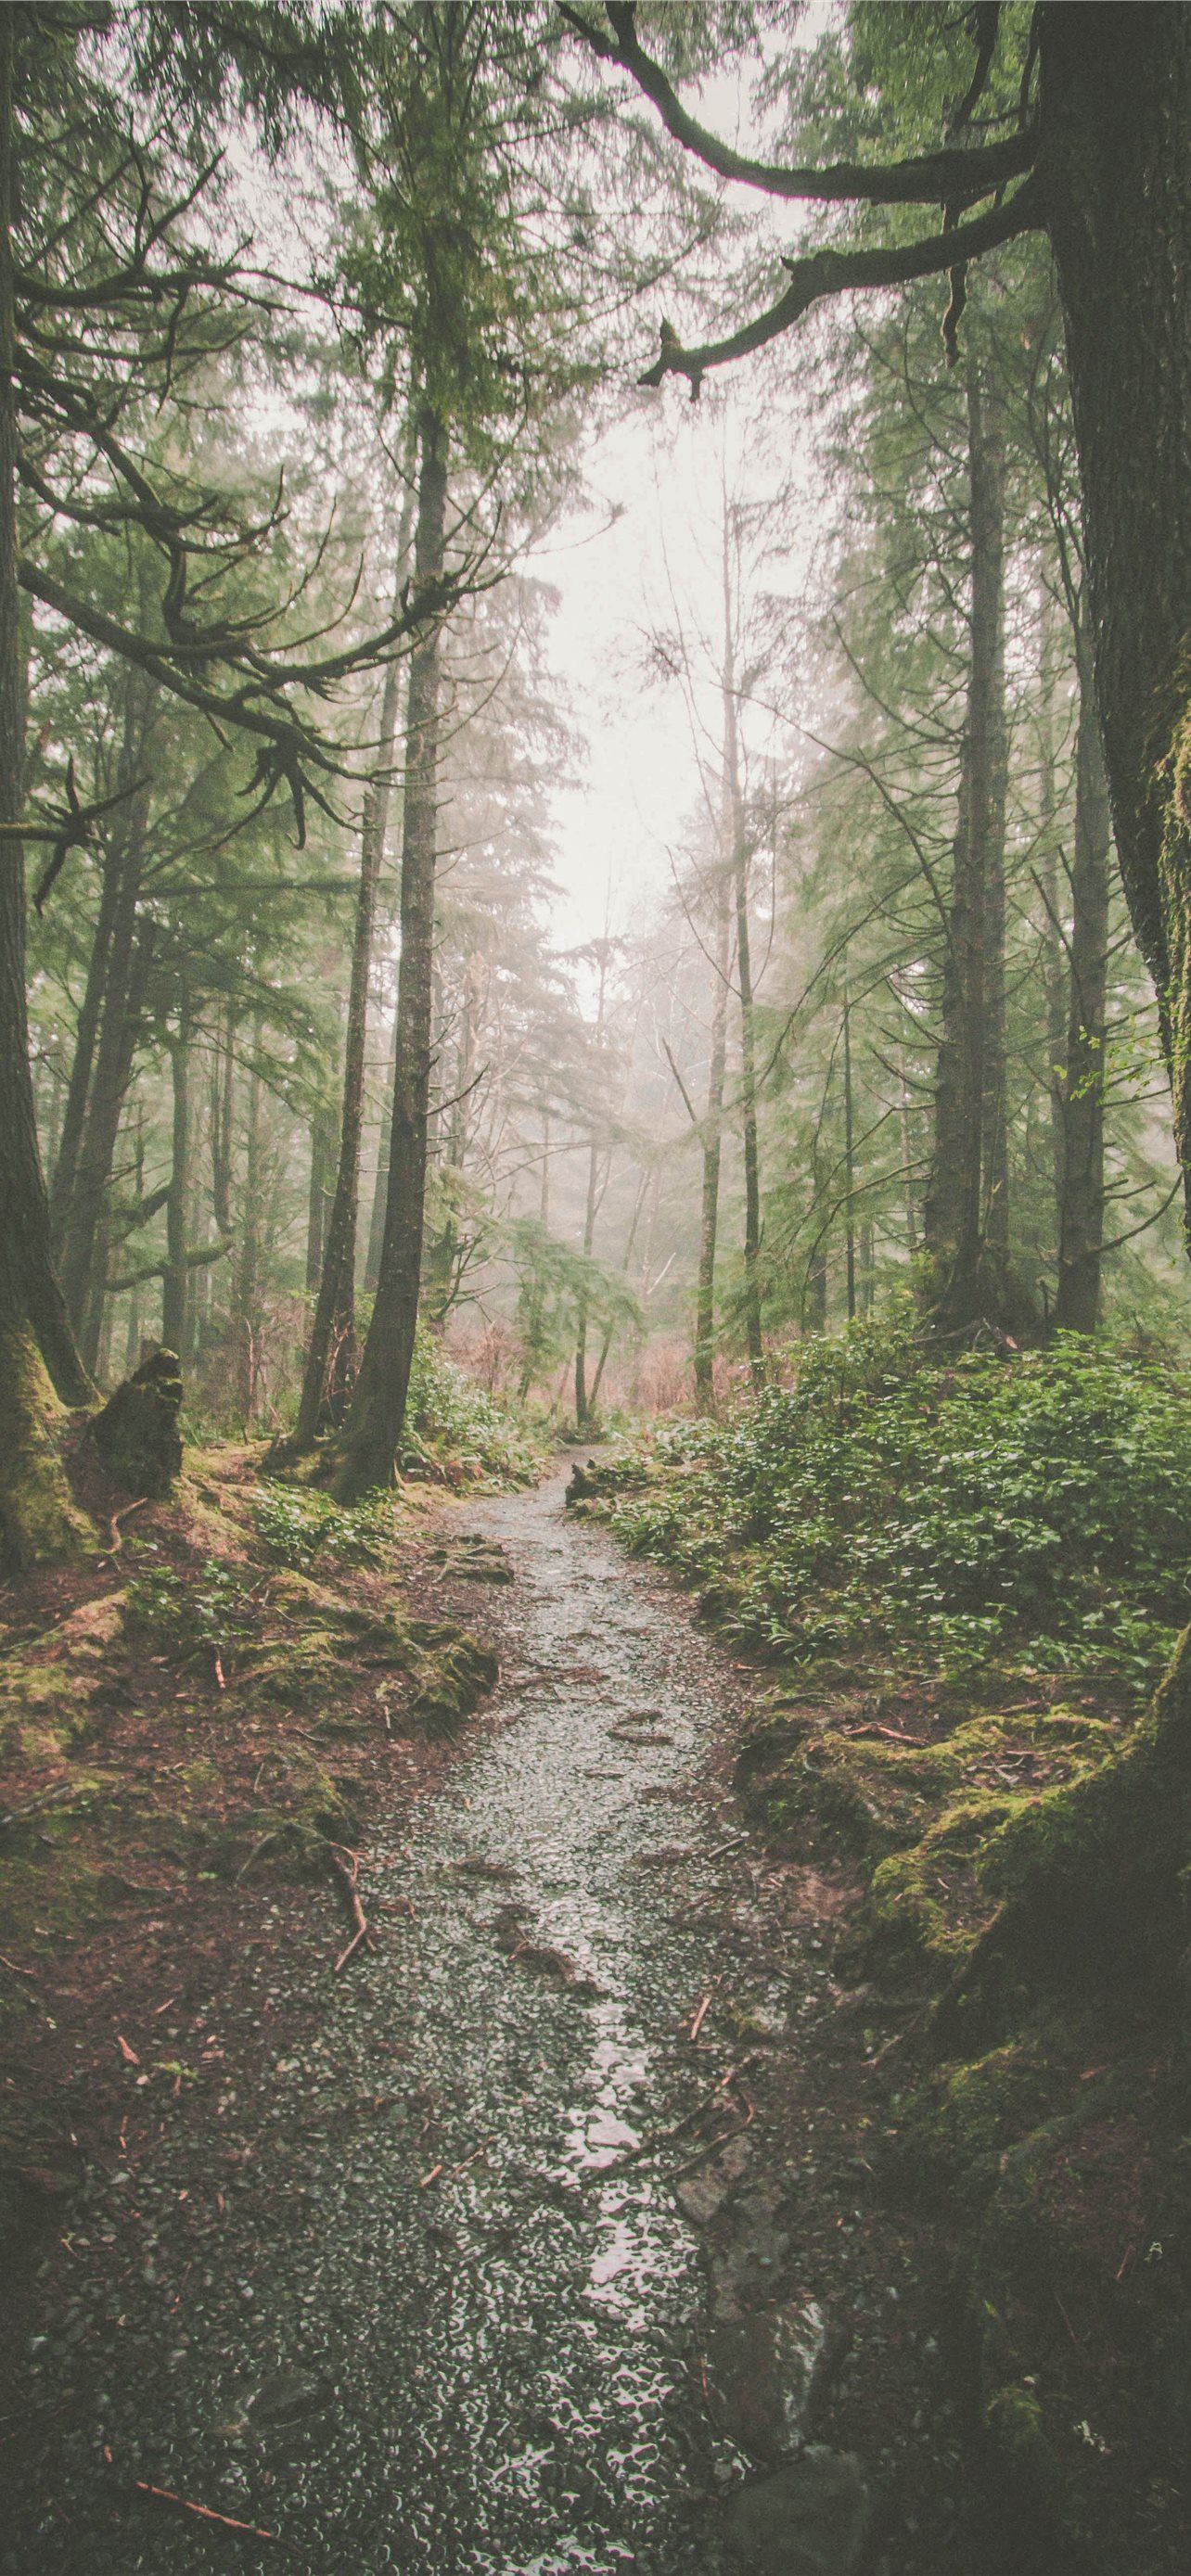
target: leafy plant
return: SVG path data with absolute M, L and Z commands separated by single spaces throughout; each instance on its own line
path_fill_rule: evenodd
M 225 1654 L 252 1631 L 252 1585 L 248 1570 L 214 1558 L 196 1576 L 163 1566 L 128 1584 L 125 1610 L 130 1624 L 148 1632 L 163 1651 L 185 1662 L 205 1651 Z
M 524 1422 L 517 1421 L 464 1370 L 447 1356 L 433 1335 L 419 1331 L 410 1382 L 407 1421 L 430 1454 L 473 1463 L 482 1474 L 518 1482 L 530 1482 L 541 1467 L 541 1448 Z
M 322 1493 L 277 1483 L 262 1489 L 252 1504 L 253 1526 L 270 1556 L 299 1573 L 309 1573 L 316 1566 L 377 1565 L 393 1532 L 392 1504 L 382 1495 L 369 1496 L 353 1509 L 343 1509 Z
M 1182 1378 L 1128 1352 L 1065 1336 L 1043 1353 L 970 1353 L 945 1366 L 918 1344 L 909 1325 L 863 1328 L 806 1346 L 797 1387 L 772 1390 L 725 1427 L 688 1427 L 683 1463 L 662 1463 L 644 1497 L 625 1500 L 615 1519 L 635 1548 L 674 1563 L 715 1593 L 722 1613 L 741 1639 L 796 1661 L 870 1647 L 913 1654 L 953 1675 L 1005 1657 L 1072 1672 L 1109 1670 L 1147 1681 L 1191 1611 L 1191 1536 L 1185 1500 L 1191 1473 L 1191 1394 Z

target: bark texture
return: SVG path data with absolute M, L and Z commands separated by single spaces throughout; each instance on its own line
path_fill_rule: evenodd
M 1041 121 L 1040 171 L 1063 306 L 1083 500 L 1086 566 L 1101 730 L 1117 849 L 1133 925 L 1158 991 L 1172 1088 L 1175 1139 L 1186 1186 L 1191 1184 L 1191 438 L 1191 11 L 1162 5 L 1052 5 L 1040 11 Z
M 421 634 L 410 659 L 407 757 L 402 839 L 401 944 L 397 1002 L 397 1044 L 384 1237 L 375 1305 L 346 1429 L 339 1487 L 346 1498 L 393 1481 L 402 1434 L 419 1305 L 428 1143 L 433 997 L 433 959 L 442 647 L 440 625 L 430 624 Z M 448 443 L 446 429 L 432 409 L 424 407 L 419 422 L 420 464 L 414 572 L 418 586 L 439 579 L 445 560 Z
M 703 1132 L 700 1226 L 693 1357 L 696 1402 L 701 1412 L 715 1411 L 714 1367 L 715 1349 L 715 1275 L 726 1061 L 727 1013 L 731 934 L 731 890 L 726 873 L 722 879 L 717 903 L 707 1103 Z
M 18 832 L 24 792 L 24 661 L 18 587 L 15 488 L 17 444 L 13 375 L 14 340 L 12 219 L 16 188 L 13 71 L 15 11 L 0 11 L 0 827 L 0 919 L 0 1366 L 0 1563 L 15 1571 L 46 1557 L 76 1553 L 83 1543 L 84 1523 L 73 1509 L 57 1449 L 60 1403 L 82 1405 L 92 1392 L 69 1325 L 52 1262 L 48 1206 L 39 1150 L 29 1058 L 25 976 L 25 886 L 23 850 Z
M 936 1320 L 945 1331 L 964 1331 L 989 1314 L 999 1317 L 1007 1299 L 1008 1183 L 1005 1137 L 1004 933 L 1005 734 L 1003 623 L 1004 539 L 1004 442 L 995 408 L 990 412 L 979 368 L 973 363 L 967 380 L 970 535 L 970 671 L 960 777 L 935 1091 L 932 1166 L 924 1212 L 924 1233 L 930 1268 L 929 1294 Z
M 1062 1086 L 1059 1269 L 1055 1322 L 1063 1328 L 1092 1334 L 1099 1322 L 1105 1205 L 1104 1126 L 1105 1039 L 1111 837 L 1108 794 L 1092 692 L 1089 656 L 1081 639 L 1081 688 L 1076 757 L 1076 804 L 1072 866 L 1069 1007 Z
M 356 1265 L 368 1004 L 378 895 L 387 834 L 404 665 L 392 659 L 386 667 L 380 716 L 376 771 L 366 789 L 362 819 L 360 865 L 349 989 L 341 1121 L 335 1183 L 326 1225 L 321 1272 L 294 1441 L 297 1451 L 309 1450 L 319 1430 L 343 1419 L 357 1372 Z M 406 498 L 399 532 L 394 614 L 399 612 L 407 578 L 413 500 Z

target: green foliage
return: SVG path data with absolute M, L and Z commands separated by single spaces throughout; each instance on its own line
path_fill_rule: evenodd
M 164 1653 L 182 1662 L 192 1661 L 205 1651 L 225 1655 L 254 1630 L 251 1570 L 214 1558 L 197 1574 L 163 1566 L 137 1578 L 127 1586 L 126 1613 L 129 1626 L 145 1631 Z
M 357 1565 L 377 1566 L 393 1533 L 393 1504 L 383 1495 L 370 1496 L 352 1509 L 341 1508 L 328 1494 L 279 1482 L 261 1490 L 251 1507 L 254 1530 L 272 1558 L 300 1573 Z
M 563 1242 L 535 1217 L 518 1217 L 499 1228 L 518 1281 L 516 1318 L 528 1384 L 573 1351 L 580 1315 L 585 1316 L 592 1334 L 618 1336 L 643 1324 L 641 1304 L 624 1274 Z
M 807 1346 L 796 1389 L 774 1389 L 727 1426 L 687 1432 L 688 1461 L 621 1508 L 617 1522 L 640 1551 L 668 1559 L 713 1591 L 741 1639 L 795 1661 L 871 1648 L 914 1657 L 953 1676 L 1004 1659 L 1072 1672 L 1112 1671 L 1143 1683 L 1156 1672 L 1191 1609 L 1191 1543 L 1185 1506 L 1191 1467 L 1191 1399 L 1181 1378 L 1127 1352 L 1064 1338 L 1046 1352 L 1013 1355 L 973 1352 L 945 1366 L 918 1344 L 909 1325 L 861 1329 Z
M 541 1449 L 523 1422 L 517 1422 L 464 1369 L 447 1357 L 438 1341 L 428 1332 L 419 1330 L 411 1373 L 407 1411 L 407 1435 L 411 1428 L 431 1454 L 473 1463 L 485 1475 L 513 1481 L 532 1481 L 541 1466 Z

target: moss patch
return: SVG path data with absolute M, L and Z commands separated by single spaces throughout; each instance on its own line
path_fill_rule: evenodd
M 0 1332 L 0 1574 L 22 1574 L 39 1565 L 80 1562 L 94 1542 L 91 1527 L 74 1504 L 61 1457 L 61 1436 L 67 1417 L 55 1394 L 30 1332 L 11 1328 Z

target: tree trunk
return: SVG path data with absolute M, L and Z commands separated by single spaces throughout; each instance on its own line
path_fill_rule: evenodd
M 857 1311 L 856 1275 L 854 1111 L 851 1039 L 851 1009 L 848 988 L 845 982 L 843 1006 L 843 1061 L 845 1138 L 844 1167 L 846 1200 L 845 1251 L 846 1307 L 848 1322 L 854 1322 Z
M 259 1044 L 260 1024 L 253 1030 L 253 1052 L 247 1087 L 244 1172 L 242 1182 L 240 1240 L 233 1275 L 233 1399 L 236 1415 L 247 1434 L 253 1417 L 259 1378 L 260 1334 L 259 1297 L 262 1199 L 261 1170 Z
M 1040 169 L 1062 300 L 1083 500 L 1086 566 L 1100 720 L 1116 842 L 1133 924 L 1157 990 L 1172 1086 L 1175 1142 L 1191 1207 L 1191 670 L 1187 647 L 1191 582 L 1191 48 L 1191 12 L 1183 7 L 1099 5 L 1072 0 L 1040 11 L 1041 121 Z
M 1077 749 L 1068 1030 L 1062 1093 L 1062 1166 L 1058 1287 L 1055 1316 L 1057 1326 L 1091 1334 L 1099 1322 L 1105 1202 L 1104 1145 L 1105 1037 L 1111 830 L 1107 787 L 1093 701 L 1090 659 L 1085 639 L 1077 640 L 1081 681 Z
M 0 827 L 0 936 L 0 1199 L 5 1215 L 0 1231 L 0 1559 L 9 1571 L 81 1548 L 85 1525 L 73 1509 L 55 1443 L 59 1405 L 85 1403 L 92 1391 L 73 1338 L 52 1263 L 48 1208 L 38 1142 L 29 1059 L 25 974 L 25 882 L 22 844 L 13 827 L 20 821 L 24 783 L 24 659 L 17 565 L 12 216 L 16 194 L 13 65 L 17 13 L 0 10 Z
M 731 575 L 730 520 L 725 509 L 723 540 L 723 590 L 724 632 L 722 690 L 724 754 L 722 863 L 731 869 L 735 904 L 737 971 L 740 1012 L 742 1150 L 745 1200 L 743 1303 L 746 1346 L 754 1386 L 763 1381 L 764 1363 L 759 1279 L 760 1203 L 753 998 L 749 911 L 749 860 L 741 772 L 735 656 L 735 622 Z
M 107 853 L 102 870 L 100 905 L 79 1016 L 63 1115 L 63 1121 L 50 1191 L 51 1232 L 56 1258 L 60 1257 L 76 1181 L 78 1157 L 84 1128 L 115 919 L 120 873 L 112 852 Z
M 576 1348 L 574 1375 L 576 1431 L 581 1437 L 588 1431 L 589 1405 L 586 1380 L 586 1365 L 589 1306 L 586 1280 L 582 1280 L 578 1293 Z M 599 1148 L 593 1137 L 590 1148 L 582 1246 L 584 1261 L 590 1261 L 593 1251 L 596 1218 L 599 1204 Z M 604 1032 L 608 974 L 612 951 L 609 940 L 592 943 L 598 957 L 598 984 L 595 1035 L 597 1052 L 601 1046 Z
M 223 1236 L 231 1235 L 232 1127 L 235 1061 L 235 1018 L 230 998 L 224 1011 L 222 1027 L 217 1031 L 215 1059 L 210 1087 L 209 1122 L 212 1209 L 217 1230 Z
M 162 1344 L 184 1363 L 189 1359 L 191 1343 L 189 1318 L 193 1272 L 188 1260 L 191 1198 L 192 1127 L 190 1074 L 193 1030 L 188 986 L 184 978 L 178 1004 L 177 1027 L 170 1046 L 172 1081 L 172 1156 L 169 1194 L 166 1205 L 167 1242 L 162 1295 Z
M 121 1115 L 130 1077 L 155 937 L 155 925 L 138 913 L 149 790 L 146 786 L 133 801 L 113 854 L 118 878 L 93 1077 L 76 1163 L 73 1189 L 65 1217 L 60 1262 L 63 1293 L 88 1366 L 93 1364 L 98 1312 L 102 1306 L 102 1237 Z M 138 734 L 143 744 L 145 729 L 143 721 Z
M 327 1223 L 323 1262 L 294 1439 L 297 1452 L 310 1449 L 320 1429 L 343 1418 L 355 1379 L 358 1359 L 355 1323 L 356 1255 L 368 1004 L 377 899 L 386 839 L 401 690 L 402 664 L 393 658 L 386 667 L 381 709 L 376 773 L 367 784 L 362 818 L 360 867 L 349 991 L 339 1152 L 334 1194 Z M 398 538 L 394 615 L 399 612 L 407 581 L 412 509 L 411 487 L 408 481 Z
M 397 1044 L 385 1231 L 375 1305 L 347 1426 L 339 1487 L 346 1498 L 392 1482 L 403 1426 L 419 1304 L 428 1139 L 442 640 L 441 624 L 433 623 L 421 634 L 410 658 L 407 758 L 402 840 L 401 943 L 397 1001 Z M 439 580 L 445 560 L 448 440 L 445 426 L 428 405 L 419 420 L 420 467 L 415 552 L 417 585 Z
M 982 1052 L 981 1187 L 986 1302 L 1000 1303 L 1000 1283 L 1007 1278 L 1010 1251 L 1005 960 L 1006 912 L 1005 861 L 1007 766 L 1004 641 L 1005 445 L 999 401 L 973 360 L 969 376 L 972 538 L 972 705 L 979 754 L 973 770 L 973 863 L 982 881 L 984 1027 Z
M 395 1084 L 398 1027 L 395 1010 L 389 1037 L 377 1163 L 374 1181 L 363 1284 L 368 1293 L 374 1293 L 379 1277 L 387 1215 L 388 1193 L 388 1141 L 391 1134 Z
M 433 1323 L 441 1326 L 459 1289 L 457 1269 L 461 1253 L 458 1189 L 464 1170 L 469 1135 L 469 1100 L 476 1073 L 477 1032 L 483 995 L 482 959 L 473 953 L 465 963 L 459 1013 L 459 1029 L 451 1103 L 439 1125 L 443 1129 L 440 1169 L 443 1175 L 444 1210 L 441 1231 L 433 1245 L 429 1265 L 430 1312 Z
M 1038 877 L 1044 901 L 1043 958 L 1047 1068 L 1056 1242 L 1061 1236 L 1064 1195 L 1064 1064 L 1067 1042 L 1068 1002 L 1067 959 L 1062 926 L 1064 913 L 1055 833 L 1057 806 L 1053 717 L 1044 630 L 1038 681 L 1040 704 L 1040 771 L 1038 808 L 1039 842 Z
M 321 1102 L 311 1121 L 306 1260 L 306 1294 L 316 1301 L 323 1272 L 328 1216 L 332 1191 L 332 1176 L 335 1147 L 335 1124 L 333 1111 Z
M 727 1007 L 730 966 L 730 923 L 731 889 L 726 871 L 721 878 L 717 912 L 707 1105 L 703 1128 L 702 1184 L 693 1358 L 696 1405 L 701 1412 L 715 1412 L 715 1273 L 726 1060 Z
M 990 420 L 978 370 L 973 365 L 968 381 L 971 566 L 969 691 L 961 762 L 952 890 L 943 978 L 941 1028 L 936 1076 L 934 1149 L 923 1227 L 931 1268 L 930 1294 L 935 1320 L 946 1331 L 964 1331 L 1004 1303 L 1008 1210 L 1005 1123 L 1003 946 L 1005 775 L 1003 620 L 1003 439 L 995 414 Z

